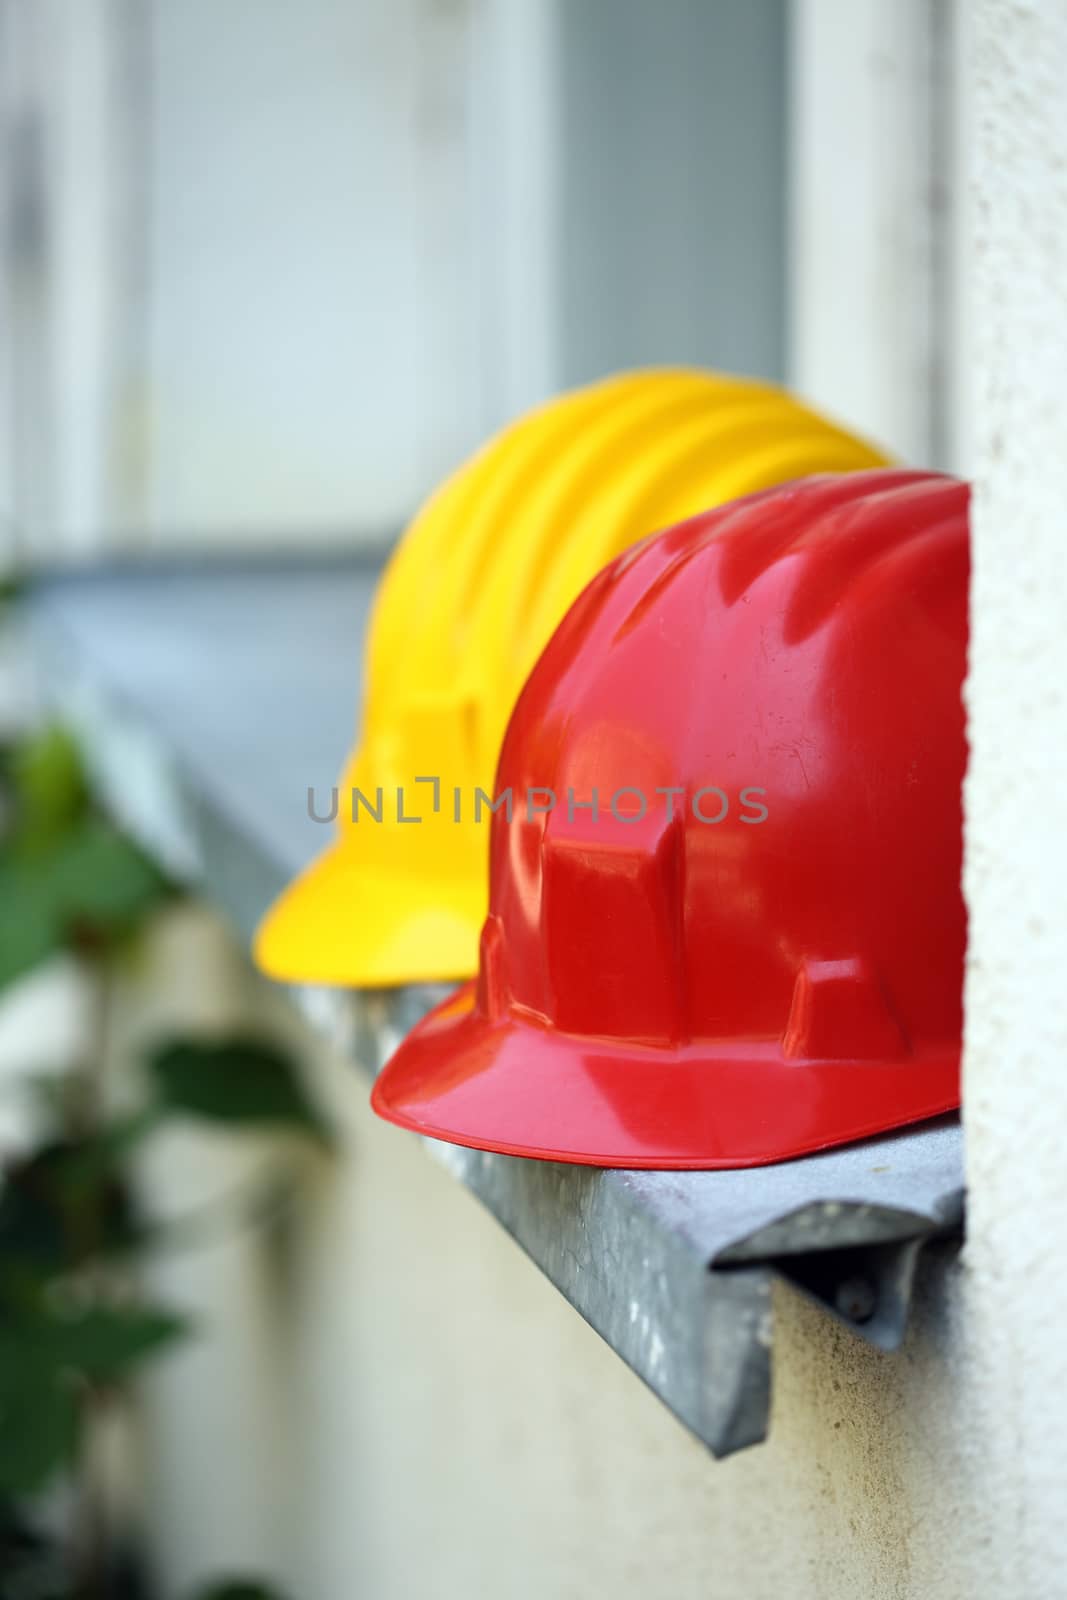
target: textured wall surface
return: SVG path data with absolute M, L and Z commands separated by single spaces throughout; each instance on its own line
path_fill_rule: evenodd
M 800 392 L 916 465 L 944 464 L 939 383 L 946 333 L 940 312 L 940 248 L 948 193 L 938 111 L 949 104 L 936 60 L 950 7 L 940 0 L 795 0 L 790 9 L 790 85 L 789 376 Z
M 1030 1596 L 1066 1593 L 1063 1485 L 1067 1480 L 1067 1278 L 1063 1224 L 1067 1193 L 1062 1132 L 1067 1110 L 1067 670 L 1067 415 L 1064 410 L 1067 334 L 1067 11 L 1058 0 L 983 0 L 976 12 L 975 84 L 977 203 L 973 290 L 976 461 L 972 663 L 969 690 L 972 760 L 967 790 L 967 887 L 971 916 L 966 1095 L 972 1223 L 970 1304 L 982 1395 L 988 1405 L 990 1552 L 1010 1591 Z

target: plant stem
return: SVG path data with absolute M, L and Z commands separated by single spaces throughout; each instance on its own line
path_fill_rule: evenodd
M 101 1427 L 109 1397 L 87 1385 L 80 1401 L 80 1448 L 75 1470 L 75 1502 L 72 1535 L 72 1578 L 76 1600 L 107 1600 L 110 1535 L 106 1480 L 100 1455 Z M 104 1105 L 104 1086 L 109 1038 L 109 973 L 105 957 L 100 956 L 86 965 L 90 987 L 91 1013 L 85 1057 L 70 1099 L 68 1134 L 73 1138 L 89 1138 L 98 1130 Z M 101 1214 L 100 1189 L 92 1188 L 92 1203 L 87 1202 L 77 1220 L 77 1238 L 71 1241 L 77 1259 L 85 1262 L 88 1287 L 96 1285 L 102 1269 L 92 1261 L 102 1245 L 105 1221 Z

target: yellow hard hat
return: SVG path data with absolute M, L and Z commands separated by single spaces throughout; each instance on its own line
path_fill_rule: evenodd
M 729 499 L 815 472 L 865 469 L 886 464 L 886 456 L 769 384 L 696 371 L 642 370 L 602 381 L 539 407 L 491 440 L 432 496 L 403 537 L 381 580 L 369 631 L 362 735 L 340 782 L 337 838 L 286 890 L 257 931 L 255 959 L 268 975 L 290 981 L 374 987 L 465 978 L 477 970 L 478 941 L 487 903 L 488 808 L 501 740 L 516 697 L 545 643 L 577 594 L 606 562 L 645 535 Z

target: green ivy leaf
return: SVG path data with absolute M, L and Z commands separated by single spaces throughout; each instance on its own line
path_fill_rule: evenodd
M 89 817 L 72 830 L 57 851 L 48 873 L 48 891 L 68 938 L 100 941 L 131 931 L 170 891 L 162 874 L 135 845 L 103 818 Z
M 64 836 L 51 839 L 45 851 L 26 853 L 13 846 L 0 856 L 0 988 L 22 976 L 62 948 L 73 947 L 89 951 L 104 950 L 132 931 L 171 891 L 165 878 L 140 850 L 103 818 L 88 816 L 74 823 Z
M 54 1139 L 8 1167 L 0 1195 L 0 1300 L 18 1303 L 48 1279 L 74 1271 L 96 1259 L 128 1253 L 143 1241 L 145 1234 L 120 1166 L 130 1148 L 155 1125 L 159 1114 L 155 1109 L 111 1122 L 81 1139 Z
M 64 930 L 56 916 L 52 897 L 39 877 L 25 862 L 0 859 L 0 990 L 27 974 L 61 949 L 64 943 Z
M 16 837 L 19 848 L 32 852 L 45 848 L 65 833 L 88 808 L 88 791 L 81 758 L 75 741 L 65 729 L 53 724 L 23 741 L 14 751 L 10 767 L 10 777 L 16 809 Z
M 36 1329 L 15 1323 L 0 1327 L 0 1492 L 19 1495 L 31 1494 L 42 1488 L 54 1473 L 74 1459 L 79 1433 L 79 1408 L 77 1390 L 69 1375 L 55 1366 L 35 1336 Z
M 308 1096 L 288 1055 L 268 1041 L 236 1035 L 217 1040 L 175 1040 L 157 1047 L 146 1060 L 158 1096 L 171 1109 L 228 1125 L 276 1125 L 292 1127 L 329 1143 L 328 1127 Z
M 190 1330 L 187 1319 L 167 1311 L 145 1306 L 115 1307 L 98 1305 L 78 1314 L 55 1318 L 50 1329 L 50 1343 L 57 1368 L 69 1370 L 91 1384 L 114 1383 Z
M 10 1288 L 34 1285 L 42 1279 L 71 1267 L 62 1202 L 55 1190 L 53 1175 L 54 1147 L 47 1146 L 12 1167 L 6 1175 L 0 1198 L 0 1293 L 7 1300 Z
M 80 1429 L 81 1401 L 89 1387 L 115 1384 L 187 1331 L 185 1319 L 149 1306 L 118 1307 L 97 1305 L 71 1315 L 45 1304 L 36 1314 L 7 1318 L 0 1327 L 0 1493 L 26 1495 L 38 1491 L 75 1456 Z

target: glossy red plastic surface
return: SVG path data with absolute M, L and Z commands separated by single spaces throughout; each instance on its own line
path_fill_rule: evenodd
M 513 790 L 513 820 L 499 810 L 492 826 L 490 912 L 483 931 L 480 974 L 415 1028 L 376 1082 L 372 1103 L 382 1116 L 427 1135 L 500 1152 L 605 1166 L 711 1168 L 776 1162 L 933 1116 L 958 1106 L 965 915 L 960 886 L 968 556 L 967 487 L 941 475 L 888 471 L 807 480 L 751 497 L 676 526 L 616 560 L 584 591 L 547 646 L 516 705 L 502 751 L 496 793 Z M 556 809 L 527 815 L 527 790 L 554 790 Z M 598 816 L 578 807 L 598 790 Z

